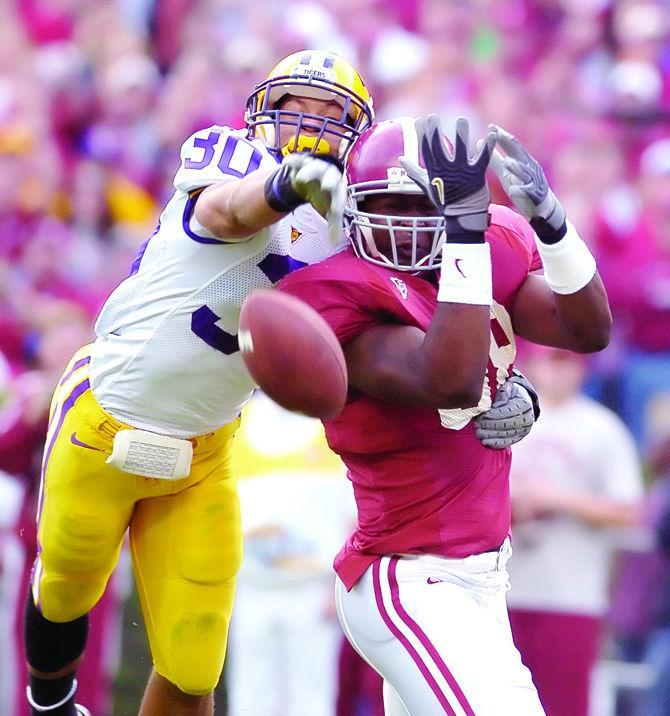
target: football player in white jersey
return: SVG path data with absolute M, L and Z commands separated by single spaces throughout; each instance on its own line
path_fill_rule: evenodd
M 33 713 L 70 716 L 87 712 L 75 703 L 75 672 L 85 647 L 88 613 L 99 600 L 117 560 L 125 532 L 129 530 L 134 572 L 155 666 L 139 712 L 144 716 L 213 713 L 212 693 L 222 669 L 241 549 L 238 497 L 230 465 L 230 445 L 240 410 L 255 388 L 241 361 L 236 334 L 241 303 L 251 290 L 271 286 L 292 269 L 319 260 L 334 250 L 325 216 L 336 228 L 345 190 L 338 161 L 373 119 L 372 102 L 359 73 L 345 60 L 327 52 L 302 51 L 282 60 L 249 97 L 246 131 L 216 125 L 197 132 L 183 144 L 174 194 L 132 266 L 130 274 L 109 297 L 96 321 L 97 340 L 75 354 L 54 392 L 44 456 L 37 518 L 39 548 L 25 614 L 26 655 L 30 673 L 27 697 Z M 530 426 L 532 410 L 515 388 L 512 404 L 500 413 L 502 433 L 494 421 L 485 425 L 483 436 L 494 448 L 515 441 Z
M 337 218 L 344 191 L 341 169 L 331 159 L 342 158 L 356 137 L 374 119 L 369 94 L 356 69 L 343 59 L 326 52 L 302 52 L 284 59 L 254 91 L 249 99 L 247 131 L 214 126 L 195 133 L 183 144 L 174 194 L 161 215 L 158 228 L 142 248 L 127 277 L 110 296 L 96 322 L 97 342 L 82 349 L 70 362 L 54 394 L 44 457 L 38 515 L 39 550 L 26 609 L 26 649 L 31 681 L 27 694 L 33 713 L 72 714 L 85 712 L 75 704 L 75 670 L 85 646 L 88 613 L 102 595 L 129 527 L 134 571 L 155 667 L 141 707 L 142 715 L 211 714 L 213 692 L 222 668 L 241 548 L 238 499 L 230 465 L 230 443 L 241 409 L 255 387 L 240 358 L 236 333 L 241 302 L 252 289 L 270 287 L 291 269 L 318 260 L 333 251 L 323 216 Z

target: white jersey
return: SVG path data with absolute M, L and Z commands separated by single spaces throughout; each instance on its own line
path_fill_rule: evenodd
M 194 133 L 181 148 L 181 165 L 173 181 L 176 190 L 161 215 L 158 228 L 142 248 L 131 269 L 130 275 L 113 291 L 100 312 L 95 327 L 97 338 L 91 361 L 91 388 L 102 407 L 117 419 L 136 427 L 181 439 L 211 432 L 234 419 L 256 388 L 243 364 L 236 339 L 241 303 L 252 290 L 270 287 L 290 271 L 321 259 L 334 250 L 327 237 L 327 224 L 310 205 L 304 205 L 277 223 L 258 232 L 247 241 L 227 241 L 215 238 L 192 220 L 198 190 L 214 183 L 243 177 L 253 171 L 277 166 L 277 160 L 260 141 L 247 139 L 245 131 L 216 126 Z

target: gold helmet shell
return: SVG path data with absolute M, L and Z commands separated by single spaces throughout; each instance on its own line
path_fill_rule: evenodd
M 286 154 L 298 151 L 307 151 L 317 154 L 331 154 L 341 159 L 345 156 L 356 137 L 374 121 L 372 99 L 358 71 L 346 60 L 326 50 L 303 50 L 284 58 L 272 69 L 267 78 L 256 86 L 248 99 L 245 118 L 250 136 L 260 138 L 278 154 Z M 342 116 L 337 119 L 323 117 L 319 115 L 281 109 L 276 106 L 286 95 L 334 101 L 342 107 Z M 292 135 L 282 143 L 280 126 L 288 126 L 294 129 Z

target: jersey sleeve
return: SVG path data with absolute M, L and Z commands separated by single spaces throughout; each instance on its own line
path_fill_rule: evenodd
M 531 263 L 530 271 L 538 271 L 543 270 L 543 266 L 542 261 L 537 248 L 537 245 L 534 239 L 534 233 L 532 229 L 528 223 L 528 227 L 533 234 L 532 252 Z
M 176 189 L 188 193 L 204 188 L 212 184 L 234 178 L 241 179 L 257 169 L 276 166 L 277 162 L 266 149 L 247 139 L 239 132 L 223 126 L 216 125 L 196 132 L 183 143 L 180 152 L 180 165 L 173 182 Z
M 499 205 L 491 205 L 491 227 L 499 233 L 502 231 L 517 252 L 527 264 L 529 272 L 541 270 L 543 266 L 537 248 L 534 231 L 528 221 L 517 212 L 507 207 Z
M 373 326 L 378 322 L 370 300 L 375 290 L 374 284 L 365 286 L 356 278 L 356 264 L 352 262 L 348 265 L 354 270 L 349 272 L 350 276 L 343 276 L 331 259 L 323 262 L 300 269 L 288 275 L 278 284 L 277 288 L 302 300 L 319 312 L 335 333 L 341 345 L 344 345 Z

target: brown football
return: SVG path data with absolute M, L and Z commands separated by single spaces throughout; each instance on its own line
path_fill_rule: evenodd
M 245 300 L 240 312 L 238 340 L 244 362 L 254 380 L 267 395 L 284 408 L 317 418 L 326 419 L 335 417 L 344 407 L 348 386 L 346 363 L 341 347 L 335 335 L 324 319 L 311 307 L 297 298 L 275 290 L 263 289 L 252 292 Z

